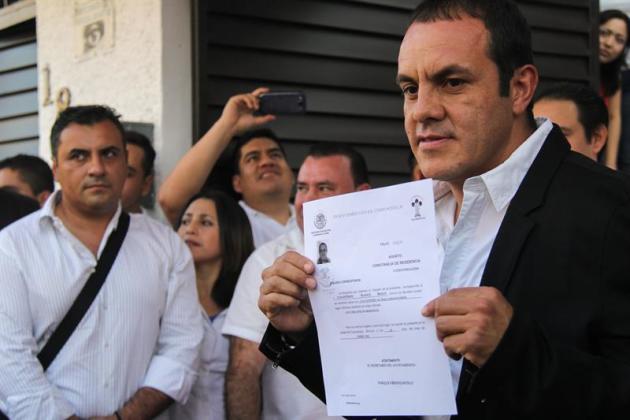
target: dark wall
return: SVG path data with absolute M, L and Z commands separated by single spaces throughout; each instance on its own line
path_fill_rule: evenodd
M 395 81 L 398 49 L 411 12 L 418 0 L 369 0 L 305 1 L 283 0 L 254 1 L 250 0 L 194 1 L 196 12 L 196 106 L 195 126 L 197 138 L 217 119 L 228 97 L 264 85 L 274 89 L 299 89 L 307 94 L 308 112 L 305 116 L 282 116 L 271 126 L 285 142 L 291 166 L 297 169 L 310 143 L 318 141 L 342 141 L 352 144 L 366 156 L 374 185 L 379 186 L 405 181 L 408 177 L 407 158 L 409 151 L 402 124 L 402 99 Z M 536 63 L 540 68 L 544 83 L 566 79 L 595 85 L 597 80 L 596 27 L 598 5 L 597 0 L 518 1 L 532 28 Z

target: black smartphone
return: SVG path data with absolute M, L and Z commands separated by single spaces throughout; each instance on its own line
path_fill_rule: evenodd
M 277 91 L 273 92 L 268 92 L 260 95 L 259 109 L 256 113 L 260 115 L 275 114 L 302 114 L 306 112 L 306 97 L 304 93 L 300 91 Z

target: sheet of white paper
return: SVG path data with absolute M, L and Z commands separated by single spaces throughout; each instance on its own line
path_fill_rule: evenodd
M 305 253 L 316 265 L 317 289 L 309 294 L 317 324 L 329 415 L 442 415 L 457 414 L 448 360 L 441 344 L 437 339 L 433 320 L 420 315 L 423 305 L 440 294 L 432 182 L 425 180 L 338 196 L 305 203 L 304 212 Z

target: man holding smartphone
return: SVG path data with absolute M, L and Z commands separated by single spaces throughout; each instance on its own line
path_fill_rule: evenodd
M 205 135 L 188 151 L 165 181 L 159 191 L 158 200 L 166 216 L 171 224 L 175 225 L 185 205 L 191 197 L 201 189 L 221 154 L 232 140 L 236 138 L 237 143 L 234 154 L 234 174 L 232 182 L 235 191 L 242 195 L 241 205 L 247 214 L 251 225 L 256 247 L 296 227 L 293 207 L 289 201 L 294 178 L 278 140 L 271 130 L 260 130 L 261 126 L 274 120 L 274 115 L 257 115 L 260 105 L 260 95 L 268 92 L 268 88 L 259 88 L 250 93 L 235 95 L 228 100 L 220 117 Z

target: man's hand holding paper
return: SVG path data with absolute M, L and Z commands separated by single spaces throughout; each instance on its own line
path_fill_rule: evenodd
M 293 251 L 289 251 L 277 259 L 272 266 L 264 270 L 262 274 L 263 283 L 260 290 L 259 306 L 268 318 L 273 326 L 280 331 L 287 333 L 298 333 L 304 331 L 313 322 L 313 316 L 308 296 L 307 289 L 315 289 L 316 283 L 312 275 L 314 271 L 314 264 L 307 258 Z

